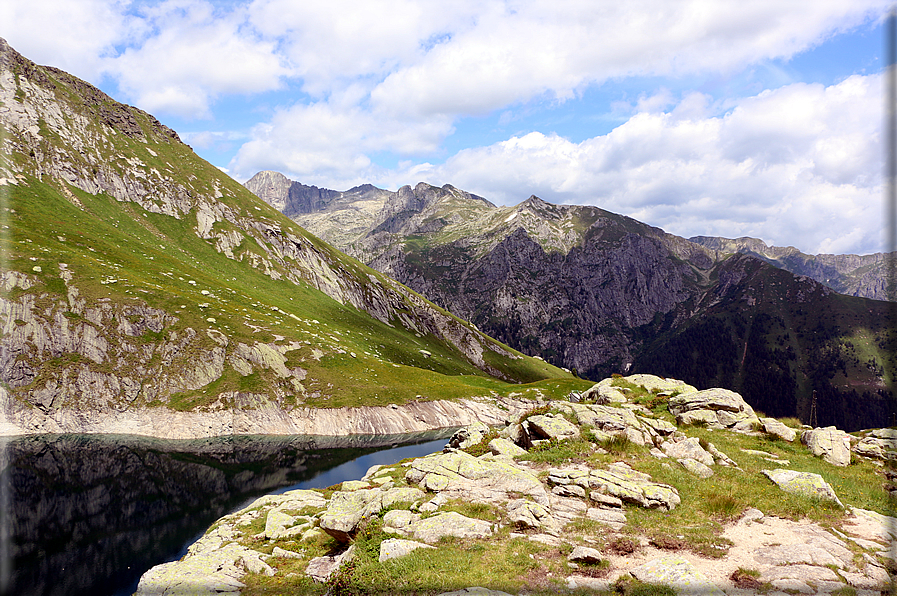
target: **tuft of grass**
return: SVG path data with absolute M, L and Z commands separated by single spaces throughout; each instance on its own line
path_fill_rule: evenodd
M 677 592 L 670 586 L 665 584 L 654 584 L 643 582 L 633 578 L 627 578 L 621 577 L 611 586 L 616 594 L 623 596 L 676 596 Z
M 477 502 L 470 502 L 457 499 L 449 501 L 440 507 L 440 512 L 452 511 L 456 512 L 467 517 L 485 520 L 488 521 L 497 522 L 500 516 L 496 507 L 487 503 Z
M 736 587 L 743 590 L 755 590 L 759 591 L 764 584 L 758 580 L 761 575 L 759 571 L 752 569 L 746 569 L 739 566 L 729 577 Z
M 637 445 L 629 440 L 627 436 L 622 434 L 618 434 L 608 439 L 598 442 L 598 446 L 602 448 L 612 455 L 620 455 L 637 452 L 639 450 Z
M 740 500 L 729 494 L 711 494 L 702 502 L 701 507 L 708 515 L 727 520 L 731 519 L 739 515 L 743 511 L 744 506 Z
M 593 444 L 583 438 L 571 439 L 559 440 L 553 439 L 530 449 L 527 454 L 521 456 L 517 459 L 554 465 L 571 462 L 584 462 L 593 451 Z

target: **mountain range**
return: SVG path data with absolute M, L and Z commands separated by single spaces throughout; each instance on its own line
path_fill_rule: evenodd
M 627 217 L 589 206 L 553 205 L 534 196 L 515 206 L 503 207 L 447 184 L 441 188 L 422 183 L 391 192 L 366 184 L 343 192 L 303 185 L 276 172 L 259 172 L 244 185 L 315 235 L 404 284 L 510 346 L 595 380 L 617 373 L 648 372 L 686 379 L 699 387 L 726 386 L 738 391 L 755 407 L 772 416 L 791 416 L 852 429 L 883 425 L 888 422 L 892 338 L 886 325 L 887 302 L 837 293 L 842 291 L 879 297 L 883 294 L 883 256 L 805 255 L 794 249 L 777 249 L 753 239 L 682 238 Z
M 589 385 L 554 366 L 506 347 L 412 291 L 319 240 L 194 153 L 175 133 L 146 112 L 120 103 L 85 82 L 58 69 L 36 65 L 0 39 L 0 229 L 4 248 L 0 272 L 0 433 L 111 432 L 176 437 L 240 434 L 327 434 L 413 431 L 474 421 L 498 399 L 560 395 Z

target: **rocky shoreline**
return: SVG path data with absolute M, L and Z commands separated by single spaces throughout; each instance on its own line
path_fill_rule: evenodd
M 737 393 L 720 389 L 698 391 L 683 383 L 643 374 L 604 380 L 585 393 L 511 418 L 498 429 L 478 423 L 456 432 L 444 451 L 391 466 L 373 466 L 361 479 L 324 490 L 295 491 L 262 497 L 246 508 L 220 519 L 180 560 L 155 567 L 142 576 L 137 594 L 270 593 L 275 580 L 283 593 L 340 593 L 342 583 L 381 571 L 388 585 L 365 587 L 369 593 L 484 594 L 622 591 L 621 582 L 660 583 L 680 594 L 821 593 L 876 595 L 889 584 L 897 519 L 841 500 L 830 482 L 859 459 L 870 463 L 895 456 L 897 431 L 876 431 L 859 438 L 834 429 L 793 429 L 776 420 L 759 418 Z M 765 512 L 729 497 L 736 505 L 727 513 L 709 520 L 713 536 L 698 539 L 683 527 L 678 537 L 644 529 L 645 515 L 663 516 L 706 505 L 690 498 L 695 485 L 735 478 L 772 494 Z M 441 581 L 456 592 L 416 583 L 413 577 L 389 571 L 418 558 L 433 566 L 456 553 L 488 548 L 511 560 L 528 552 L 525 577 L 497 577 L 489 588 L 453 585 L 458 564 L 448 564 Z M 780 501 L 789 501 L 801 510 L 823 512 L 826 524 L 800 515 L 775 513 Z M 579 455 L 544 459 L 566 447 L 584 449 Z M 733 448 L 743 438 L 767 449 Z M 726 453 L 704 437 L 709 433 L 727 448 Z M 801 461 L 793 464 L 776 452 L 783 450 Z M 822 465 L 823 475 L 800 470 Z M 677 480 L 668 483 L 654 478 L 659 475 Z
M 14 408 L 8 393 L 0 387 L 0 436 L 11 436 L 41 434 L 126 434 L 168 439 L 190 439 L 237 435 L 307 435 L 343 437 L 349 435 L 397 435 L 464 426 L 477 422 L 496 425 L 539 403 L 532 400 L 498 397 L 475 399 L 420 401 L 399 405 L 320 409 L 298 407 L 288 411 L 269 402 L 261 404 L 255 409 L 225 409 L 181 412 L 163 407 L 105 411 L 60 409 L 45 413 L 35 408 Z

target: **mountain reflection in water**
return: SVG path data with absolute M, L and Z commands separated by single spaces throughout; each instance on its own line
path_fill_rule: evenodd
M 264 494 L 300 487 L 324 487 L 363 475 L 368 466 L 439 450 L 449 430 L 414 435 L 331 437 L 239 436 L 173 441 L 131 436 L 101 435 L 49 435 L 0 439 L 0 594 L 21 595 L 131 594 L 141 574 L 152 566 L 176 558 L 217 519 Z M 400 443 L 416 443 L 415 447 L 386 451 Z M 356 459 L 356 464 L 326 472 Z

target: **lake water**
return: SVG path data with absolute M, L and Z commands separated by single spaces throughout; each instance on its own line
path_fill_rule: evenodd
M 350 479 L 359 479 L 372 464 L 387 464 L 440 450 L 451 430 L 413 435 L 339 438 L 309 437 L 225 437 L 201 440 L 171 441 L 129 436 L 67 435 L 19 437 L 0 441 L 0 595 L 132 595 L 141 574 L 154 565 L 177 559 L 218 518 L 244 506 L 261 495 L 299 488 L 323 488 Z

